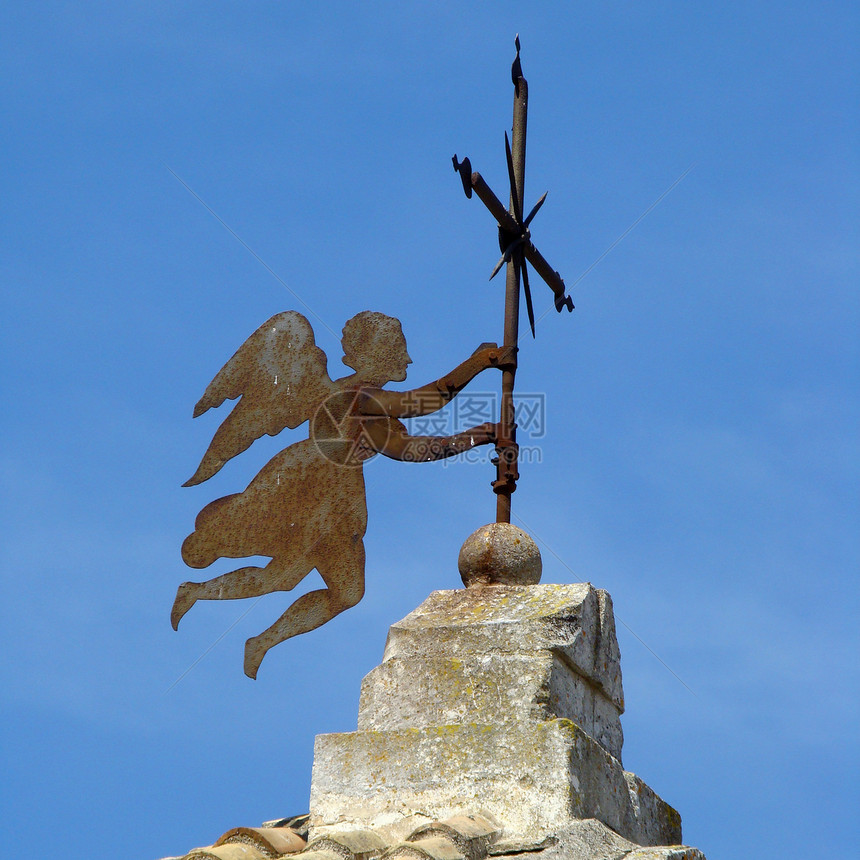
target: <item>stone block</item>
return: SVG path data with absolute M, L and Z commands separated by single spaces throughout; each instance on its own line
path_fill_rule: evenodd
M 619 654 L 609 596 L 586 583 L 570 585 L 497 586 L 433 592 L 423 604 L 390 629 L 383 661 L 399 657 L 466 659 L 486 655 L 534 653 L 547 650 L 568 663 L 573 670 L 599 687 L 621 713 L 624 707 Z
M 632 842 L 643 845 L 680 843 L 680 820 L 676 812 L 639 781 L 634 782 L 637 794 L 635 804 L 628 779 L 619 762 L 574 723 L 566 719 L 541 723 L 488 725 L 471 724 L 317 736 L 311 791 L 311 831 L 314 835 L 351 827 L 383 827 L 396 819 L 419 815 L 442 820 L 468 810 L 500 823 L 506 838 L 542 839 L 577 819 L 595 817 Z
M 553 657 L 546 653 L 536 656 L 491 654 L 462 659 L 433 656 L 424 659 L 395 657 L 387 660 L 368 674 L 362 683 L 358 719 L 358 730 L 384 730 L 461 724 L 475 721 L 479 713 L 481 720 L 492 723 L 511 720 L 544 720 L 549 718 L 548 701 L 538 702 L 539 695 L 548 688 Z
M 494 724 L 505 722 L 539 722 L 560 718 L 571 719 L 620 761 L 623 736 L 617 707 L 594 684 L 574 672 L 564 660 L 548 651 L 541 651 L 535 654 L 492 654 L 460 659 L 436 656 L 423 658 L 391 657 L 367 675 L 362 684 L 358 723 L 359 731 L 375 731 L 461 724 L 479 721 Z

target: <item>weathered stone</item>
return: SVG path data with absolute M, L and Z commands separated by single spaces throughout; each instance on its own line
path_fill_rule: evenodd
M 624 702 L 611 598 L 588 584 L 560 586 L 487 586 L 435 593 L 389 631 L 383 663 L 363 679 L 358 732 L 317 737 L 311 792 L 310 834 L 315 838 L 355 829 L 374 830 L 390 846 L 385 855 L 422 860 L 481 860 L 488 854 L 542 851 L 542 860 L 623 857 L 636 847 L 677 845 L 681 840 L 680 816 L 635 775 L 624 772 L 620 759 L 623 738 L 619 718 Z M 456 837 L 450 822 L 463 813 L 484 816 L 493 837 Z M 587 854 L 589 840 L 615 845 L 603 853 Z M 564 838 L 570 843 L 563 854 L 551 854 Z
M 391 731 L 322 735 L 316 740 L 311 795 L 311 831 L 315 835 L 357 825 L 376 827 L 393 817 L 420 814 L 442 819 L 467 809 L 503 823 L 505 836 L 543 837 L 579 818 L 597 818 L 636 844 L 676 844 L 680 842 L 680 817 L 642 783 L 637 783 L 638 803 L 635 807 L 621 764 L 569 719 L 512 726 L 465 725 Z M 639 817 L 638 810 L 648 811 L 650 819 Z
M 705 860 L 704 855 L 697 849 L 685 846 L 640 847 L 623 838 L 595 818 L 572 822 L 538 844 L 525 843 L 512 840 L 502 840 L 490 846 L 489 857 L 504 855 L 507 860 Z
M 496 586 L 484 588 L 433 592 L 421 606 L 390 628 L 384 659 L 418 657 L 422 659 L 435 656 L 457 659 L 500 654 L 533 654 L 540 651 L 550 651 L 569 663 L 573 670 L 599 687 L 622 713 L 624 705 L 619 654 L 609 596 L 586 583 L 571 585 L 518 586 Z
M 467 587 L 493 584 L 516 585 L 533 585 L 540 581 L 542 570 L 542 562 L 539 549 L 532 538 L 525 531 L 510 523 L 492 523 L 477 530 L 466 539 L 459 553 L 458 567 L 462 580 Z
M 623 860 L 638 846 L 617 834 L 603 823 L 595 819 L 575 820 L 538 843 L 527 840 L 505 839 L 496 842 L 490 849 L 489 856 L 503 855 L 509 860 Z
M 391 658 L 368 674 L 362 683 L 358 723 L 359 731 L 374 731 L 458 724 L 473 722 L 479 713 L 492 722 L 545 721 L 558 718 L 571 719 L 620 760 L 623 736 L 617 708 L 593 684 L 574 672 L 566 662 L 547 650 L 533 655 L 489 654 L 469 659 L 429 658 Z
M 612 599 L 609 593 L 603 589 L 595 589 L 598 601 L 599 622 L 598 627 L 598 641 L 595 647 L 594 677 L 600 679 L 600 683 L 607 695 L 616 705 L 620 712 L 624 712 L 624 699 L 622 686 L 620 649 L 618 645 Z
M 589 734 L 603 747 L 621 762 L 622 758 L 623 734 L 619 712 L 614 704 L 596 691 L 591 697 L 591 718 L 589 722 L 587 710 L 582 725 L 583 729 Z

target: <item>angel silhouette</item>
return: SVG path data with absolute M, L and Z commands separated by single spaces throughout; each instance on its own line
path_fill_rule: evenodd
M 243 492 L 221 497 L 203 508 L 182 547 L 182 558 L 189 567 L 205 568 L 219 558 L 270 557 L 266 566 L 244 566 L 204 582 L 185 582 L 179 587 L 170 618 L 174 629 L 196 601 L 253 597 L 292 589 L 316 567 L 327 587 L 301 595 L 269 629 L 245 642 L 244 672 L 253 679 L 268 649 L 288 638 L 313 630 L 359 602 L 364 592 L 364 536 L 367 523 L 363 463 L 378 452 L 397 460 L 420 462 L 439 460 L 497 440 L 497 425 L 487 423 L 450 436 L 412 436 L 398 419 L 429 414 L 449 403 L 479 372 L 489 368 L 509 369 L 515 365 L 515 348 L 485 344 L 443 378 L 408 392 L 383 391 L 385 383 L 405 380 L 410 359 L 399 320 L 368 310 L 349 319 L 342 332 L 343 362 L 355 372 L 335 381 L 328 376 L 325 353 L 316 345 L 309 321 L 296 311 L 278 313 L 257 329 L 217 374 L 194 409 L 194 418 L 228 400 L 239 400 L 215 434 L 196 471 L 184 486 L 196 485 L 215 475 L 228 460 L 245 450 L 257 439 L 309 421 L 309 438 L 288 446 L 268 462 Z

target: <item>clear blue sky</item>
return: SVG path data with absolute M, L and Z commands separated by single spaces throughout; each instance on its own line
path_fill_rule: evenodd
M 534 226 L 535 242 L 570 285 L 693 164 L 685 178 L 573 289 L 576 312 L 542 318 L 535 341 L 523 340 L 519 388 L 546 397 L 546 437 L 535 441 L 541 461 L 525 467 L 513 510 L 543 548 L 545 582 L 591 581 L 613 593 L 627 696 L 625 763 L 683 813 L 685 838 L 716 860 L 841 856 L 858 838 L 858 292 L 858 15 L 851 3 L 492 3 L 50 3 L 8 4 L 0 28 L 3 377 L 3 779 L 2 816 L 10 845 L 45 841 L 66 858 L 154 858 L 210 842 L 231 827 L 307 810 L 314 734 L 354 729 L 360 678 L 380 661 L 387 628 L 437 588 L 458 587 L 456 556 L 464 537 L 493 517 L 492 468 L 475 462 L 415 467 L 378 459 L 368 466 L 367 595 L 361 604 L 318 631 L 271 651 L 254 683 L 242 674 L 242 643 L 280 615 L 288 597 L 270 595 L 244 617 L 245 603 L 201 604 L 174 634 L 167 619 L 177 584 L 187 577 L 178 548 L 205 502 L 241 488 L 286 440 L 265 439 L 202 486 L 183 490 L 221 416 L 190 420 L 193 405 L 224 360 L 269 315 L 307 302 L 333 374 L 340 369 L 336 333 L 357 310 L 379 310 L 401 318 L 413 360 L 409 384 L 435 378 L 484 341 L 501 339 L 503 278 L 486 282 L 499 251 L 488 213 L 463 195 L 449 157 L 467 155 L 501 193 L 505 180 L 502 131 L 510 125 L 512 39 L 519 31 L 530 92 L 527 200 L 551 192 Z M 173 177 L 172 169 L 278 274 L 277 279 Z M 539 315 L 551 294 L 533 278 Z

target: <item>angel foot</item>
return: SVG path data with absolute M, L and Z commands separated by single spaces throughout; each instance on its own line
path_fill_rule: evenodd
M 244 672 L 251 679 L 256 680 L 258 670 L 266 653 L 269 649 L 268 645 L 263 644 L 261 635 L 247 640 L 245 645 L 244 660 Z
M 190 582 L 186 582 L 179 586 L 171 613 L 171 624 L 174 630 L 178 629 L 179 622 L 195 603 L 197 598 L 194 592 L 198 584 Z

